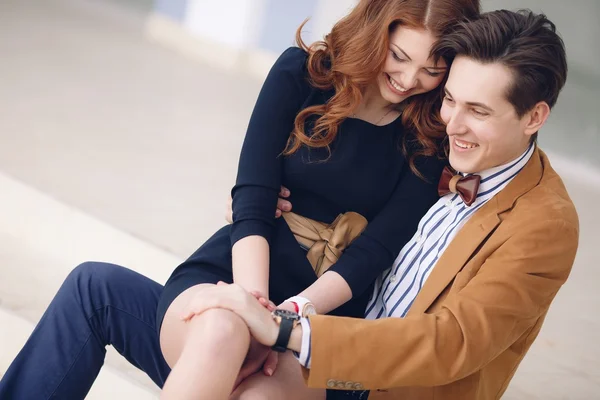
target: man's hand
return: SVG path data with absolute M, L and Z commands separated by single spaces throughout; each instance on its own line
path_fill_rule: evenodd
M 278 218 L 282 216 L 282 212 L 288 212 L 292 210 L 292 205 L 287 199 L 290 195 L 290 191 L 286 187 L 282 186 L 281 187 L 275 213 L 275 217 Z M 231 224 L 233 222 L 232 199 L 230 195 L 227 202 L 227 206 L 225 216 L 226 221 Z
M 261 343 L 267 346 L 274 346 L 279 332 L 279 327 L 272 317 L 270 311 L 260 304 L 258 300 L 241 286 L 236 284 L 228 284 L 220 282 L 215 286 L 211 286 L 195 294 L 183 309 L 180 315 L 180 319 L 187 322 L 195 316 L 200 314 L 207 310 L 214 308 L 218 308 L 227 309 L 236 313 L 244 320 L 249 329 L 252 336 Z
M 263 373 L 267 376 L 272 376 L 274 373 L 278 363 L 278 353 L 263 345 L 258 342 L 252 337 L 250 347 L 247 355 L 234 386 L 234 389 L 249 376 L 254 374 L 262 369 Z M 257 291 L 251 291 L 250 294 L 252 294 L 267 310 L 272 311 L 276 308 L 275 304 L 267 299 L 265 295 Z
M 234 385 L 234 390 L 248 377 L 262 370 L 266 376 L 272 376 L 274 373 L 278 363 L 278 353 L 256 341 L 252 336 L 249 350 Z M 251 291 L 250 294 L 254 296 L 267 310 L 272 311 L 276 308 L 275 304 L 267 299 L 266 296 L 258 291 Z
M 239 374 L 234 385 L 234 390 L 248 377 L 261 370 L 261 368 L 265 375 L 270 376 L 273 374 L 277 365 L 277 353 L 273 351 L 268 347 L 261 344 L 252 337 L 248 352 Z
M 252 338 L 250 349 L 235 384 L 234 389 L 249 376 L 257 372 L 262 368 L 263 373 L 268 376 L 272 376 L 274 373 L 278 363 L 278 353 L 265 346 L 262 345 Z M 273 302 L 268 300 L 264 295 L 257 291 L 251 291 L 250 293 L 258 300 L 260 304 L 271 312 L 277 308 L 295 312 L 295 308 L 293 304 L 288 302 L 284 302 L 277 307 Z
M 278 362 L 278 353 L 269 349 L 267 357 L 262 366 L 262 370 L 264 374 L 268 376 L 272 376 L 277 368 Z M 271 312 L 277 308 L 273 302 L 267 299 L 264 295 L 257 291 L 251 291 L 250 293 L 258 300 L 261 305 Z M 251 341 L 255 342 L 254 337 Z
M 249 351 L 235 383 L 235 387 L 249 376 L 262 369 L 267 376 L 273 375 L 278 361 L 277 354 L 269 348 L 274 344 L 280 328 L 271 316 L 271 310 L 275 308 L 274 304 L 266 299 L 261 293 L 256 292 L 248 293 L 240 285 L 220 283 L 195 295 L 185 307 L 181 315 L 182 320 L 188 321 L 194 316 L 212 308 L 225 308 L 237 313 L 247 324 L 253 337 Z

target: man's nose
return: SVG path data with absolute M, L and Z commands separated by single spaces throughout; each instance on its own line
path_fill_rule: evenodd
M 468 129 L 466 125 L 463 112 L 455 109 L 452 113 L 446 127 L 446 131 L 448 135 L 452 136 L 453 135 L 458 135 L 466 133 Z

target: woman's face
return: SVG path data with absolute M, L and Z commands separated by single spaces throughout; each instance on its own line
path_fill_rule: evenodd
M 422 29 L 413 29 L 399 26 L 390 34 L 390 46 L 382 72 L 377 80 L 381 96 L 387 101 L 394 104 L 399 104 L 410 96 L 431 91 L 439 85 L 445 76 L 448 67 L 443 59 L 436 65 L 429 56 L 430 50 L 437 39 L 429 31 Z

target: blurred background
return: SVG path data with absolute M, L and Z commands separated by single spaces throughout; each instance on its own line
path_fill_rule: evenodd
M 279 53 L 293 43 L 295 29 L 306 17 L 312 17 L 303 34 L 307 43 L 320 38 L 355 4 L 354 0 L 0 0 L 0 377 L 15 356 L 68 272 L 84 260 L 110 261 L 135 269 L 163 283 L 173 269 L 223 223 L 225 201 L 235 178 L 238 155 L 248 119 L 265 74 Z M 486 10 L 526 8 L 545 12 L 557 25 L 569 51 L 570 77 L 547 127 L 540 134 L 540 142 L 563 177 L 579 211 L 581 222 L 580 248 L 573 272 L 551 309 L 542 333 L 522 364 L 505 397 L 509 399 L 600 399 L 600 293 L 597 289 L 599 257 L 596 251 L 600 221 L 596 200 L 600 194 L 600 68 L 600 2 L 596 0 L 482 0 Z M 158 392 L 151 381 L 109 350 L 106 366 L 88 398 L 92 399 L 156 399 Z

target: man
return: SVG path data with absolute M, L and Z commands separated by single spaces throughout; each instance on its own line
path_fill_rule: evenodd
M 289 332 L 283 327 L 293 323 L 294 316 L 279 315 L 277 323 L 261 305 L 236 285 L 220 285 L 196 298 L 187 309 L 187 317 L 213 307 L 229 308 L 240 315 L 246 322 L 252 335 L 266 345 L 287 343 L 287 348 L 298 351 L 309 387 L 372 390 L 368 399 L 499 399 L 540 330 L 551 301 L 570 273 L 578 243 L 578 216 L 562 182 L 536 143 L 537 133 L 545 123 L 566 80 L 567 68 L 564 45 L 547 17 L 529 12 L 500 11 L 489 12 L 442 39 L 437 48 L 447 55 L 456 56 L 447 81 L 441 115 L 447 126 L 450 165 L 461 174 L 445 171 L 439 186 L 442 196 L 421 221 L 413 239 L 404 247 L 391 269 L 378 279 L 364 320 L 323 316 L 306 317 Z

